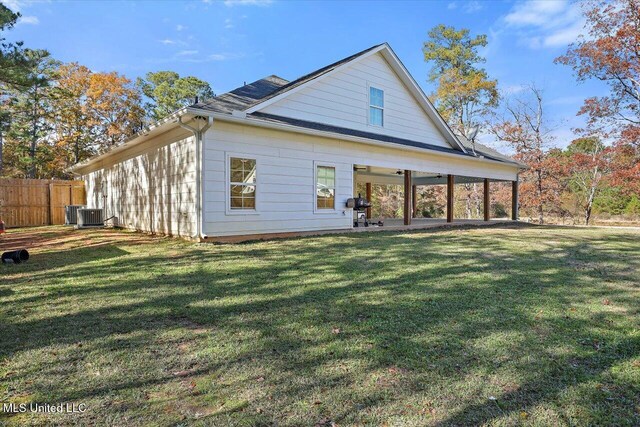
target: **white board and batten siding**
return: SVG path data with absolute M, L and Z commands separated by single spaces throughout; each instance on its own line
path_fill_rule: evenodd
M 450 146 L 414 97 L 391 68 L 381 54 L 377 53 L 362 59 L 313 82 L 306 87 L 260 110 L 261 112 L 386 135 L 449 148 Z M 369 124 L 369 86 L 384 90 L 384 123 L 382 127 Z
M 101 164 L 95 166 L 96 170 L 86 173 L 83 177 L 86 183 L 88 206 L 92 208 L 104 208 L 105 217 L 115 216 L 117 225 L 131 229 L 184 237 L 193 237 L 196 232 L 196 192 L 195 139 L 182 129 L 177 128 L 128 150 L 113 156 Z
M 474 158 L 462 156 L 458 158 L 446 157 L 435 152 L 421 152 L 411 151 L 402 147 L 382 147 L 318 136 L 313 136 L 255 127 L 220 121 L 216 121 L 205 137 L 203 160 L 203 232 L 207 237 L 351 228 L 353 222 L 351 210 L 345 207 L 347 199 L 353 197 L 354 164 L 465 176 L 480 176 L 495 179 L 514 180 L 516 172 L 513 166 L 484 162 Z M 257 161 L 256 211 L 229 211 L 228 184 L 229 156 L 253 159 Z M 336 210 L 327 212 L 318 212 L 314 209 L 316 186 L 314 172 L 316 163 L 336 167 Z

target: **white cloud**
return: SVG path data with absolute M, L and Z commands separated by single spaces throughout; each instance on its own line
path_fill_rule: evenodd
M 231 19 L 227 18 L 224 23 L 224 28 L 229 29 L 235 28 L 234 27 L 234 25 Z
M 507 96 L 510 95 L 514 95 L 522 92 L 528 88 L 529 86 L 521 84 L 514 84 L 510 85 L 502 86 L 500 87 L 500 91 L 503 95 Z
M 453 1 L 447 4 L 447 10 L 453 10 L 457 9 L 461 6 L 462 11 L 469 14 L 474 13 L 485 8 L 481 1 L 476 0 L 473 0 L 462 3 L 457 1 Z
M 217 54 L 212 54 L 207 57 L 210 61 L 224 61 L 243 58 L 245 55 L 241 53 L 215 53 Z
M 8 8 L 15 12 L 20 11 L 23 6 L 24 6 L 24 2 L 23 2 L 19 0 L 3 0 L 3 4 Z
M 17 24 L 38 25 L 39 21 L 38 17 L 34 16 L 21 16 L 18 21 Z
M 513 8 L 511 12 L 505 16 L 505 21 L 509 24 L 520 26 L 533 25 L 544 25 L 557 18 L 558 14 L 564 13 L 569 3 L 565 0 L 554 0 L 550 1 L 532 0 L 517 3 Z
M 465 13 L 474 13 L 483 9 L 483 5 L 478 1 L 469 1 L 464 5 L 463 9 Z
M 175 40 L 167 39 L 162 39 L 164 40 L 159 40 L 159 42 L 165 45 L 173 45 L 177 43 Z
M 176 27 L 176 31 L 183 31 L 183 30 L 187 29 L 187 27 L 183 25 L 179 24 Z
M 16 12 L 22 11 L 23 9 L 32 5 L 35 3 L 49 3 L 49 0 L 2 0 L 2 3 L 7 7 L 13 11 Z
M 239 6 L 267 6 L 272 4 L 274 0 L 224 0 L 224 5 L 228 7 Z
M 535 49 L 560 47 L 565 46 L 577 40 L 578 36 L 582 34 L 585 22 L 578 3 L 571 3 L 566 0 L 528 0 L 517 3 L 504 18 L 504 22 L 510 27 L 517 30 L 521 43 Z
M 220 62 L 232 60 L 241 59 L 245 57 L 246 55 L 242 53 L 219 53 L 204 55 L 198 55 L 199 52 L 195 50 L 187 50 L 176 53 L 169 61 L 176 61 L 192 63 L 197 63 Z M 165 59 L 163 62 L 167 62 Z
M 580 106 L 584 102 L 585 96 L 579 96 L 565 96 L 554 98 L 546 102 L 547 105 L 571 105 Z
M 244 53 L 240 52 L 226 52 L 210 54 L 202 54 L 197 50 L 182 50 L 170 56 L 165 56 L 161 58 L 153 58 L 147 59 L 147 62 L 157 64 L 176 63 L 180 62 L 185 63 L 201 64 L 214 62 L 218 62 L 241 59 L 242 59 L 248 56 Z
M 544 38 L 543 43 L 544 47 L 551 47 L 566 46 L 576 41 L 583 32 L 584 28 L 584 21 L 578 21 L 573 25 L 563 29 L 558 30 L 549 35 Z

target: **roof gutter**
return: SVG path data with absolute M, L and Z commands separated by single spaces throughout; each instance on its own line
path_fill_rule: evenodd
M 425 151 L 435 155 L 458 159 L 463 158 L 468 160 L 505 166 L 517 167 L 518 169 L 525 170 L 526 166 L 516 162 L 504 162 L 490 159 L 483 157 L 478 157 L 462 154 L 456 154 L 430 150 L 427 148 L 420 148 L 401 145 L 382 141 L 378 141 L 367 138 L 336 133 L 303 128 L 297 126 L 279 123 L 269 122 L 262 120 L 250 118 L 245 115 L 232 115 L 221 113 L 217 113 L 192 107 L 187 107 L 191 114 L 208 115 L 220 121 L 230 122 L 298 133 L 316 136 L 322 136 L 334 139 L 345 140 L 396 149 L 400 147 L 404 150 L 424 153 Z
M 182 115 L 178 119 L 179 126 L 192 132 L 195 138 L 196 166 L 196 230 L 195 239 L 200 240 L 206 238 L 202 232 L 203 227 L 202 220 L 202 212 L 203 200 L 202 187 L 203 175 L 202 170 L 203 148 L 203 136 L 213 123 L 213 117 L 208 115 L 204 117 L 198 116 L 193 119 L 200 121 L 201 118 L 207 121 L 203 127 L 193 127 L 187 124 L 182 121 Z
M 149 126 L 138 132 L 123 143 L 110 149 L 102 154 L 95 155 L 81 162 L 75 164 L 64 170 L 77 176 L 81 174 L 77 170 L 84 168 L 98 161 L 130 148 L 140 142 L 140 138 L 146 137 L 152 132 L 157 130 L 168 124 L 176 123 L 178 119 L 188 112 L 186 107 L 184 107 L 179 110 L 171 114 L 165 118 Z

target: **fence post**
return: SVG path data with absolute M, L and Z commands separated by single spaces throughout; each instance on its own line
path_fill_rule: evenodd
M 48 186 L 48 214 L 49 212 L 48 219 L 48 225 L 53 225 L 53 196 L 52 198 L 53 190 L 53 183 L 49 183 Z

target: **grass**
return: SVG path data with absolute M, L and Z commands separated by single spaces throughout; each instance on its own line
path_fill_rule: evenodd
M 141 425 L 272 425 L 285 426 L 416 425 L 640 425 L 640 232 L 632 230 L 536 227 L 513 227 L 403 233 L 363 233 L 219 246 L 106 230 L 79 232 L 53 227 L 12 231 L 0 239 L 3 246 L 31 245 L 32 260 L 25 264 L 0 266 L 0 399 L 4 402 L 86 403 L 88 410 L 80 414 L 0 414 L 0 424 Z

